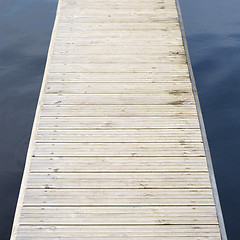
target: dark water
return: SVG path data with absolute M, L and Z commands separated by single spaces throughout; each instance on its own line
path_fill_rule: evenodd
M 203 0 L 199 1 L 189 0 L 180 0 L 181 4 L 183 17 L 192 63 L 207 131 L 219 192 L 229 240 L 240 240 L 239 220 L 240 212 L 240 173 L 240 152 L 238 148 L 240 131 L 240 112 L 239 108 L 240 100 L 240 0 Z M 0 0 L 0 144 L 0 198 L 1 202 L 0 213 L 0 239 L 5 240 L 9 239 L 24 163 L 36 105 L 44 69 L 45 61 L 55 14 L 57 0 Z
M 188 44 L 202 109 L 211 152 L 224 218 L 227 232 L 229 240 L 240 240 L 240 229 L 239 225 L 240 221 L 240 0 L 203 0 L 199 1 L 187 0 L 180 0 L 181 4 L 184 23 L 187 36 Z
M 55 15 L 57 0 L 0 0 L 0 145 L 0 219 L 0 239 L 5 240 L 9 239 L 13 217 L 22 175 L 28 143 L 36 106 L 44 69 L 45 61 L 49 43 Z

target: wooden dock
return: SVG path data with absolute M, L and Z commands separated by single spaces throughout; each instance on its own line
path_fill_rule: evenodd
M 189 59 L 179 6 L 174 0 L 59 0 L 57 13 L 47 60 L 46 68 L 37 109 L 12 231 L 11 240 L 42 239 L 81 239 L 98 240 L 102 239 L 147 240 L 161 239 L 170 240 L 192 240 L 209 239 L 214 240 L 227 239 L 225 231 L 201 113 Z

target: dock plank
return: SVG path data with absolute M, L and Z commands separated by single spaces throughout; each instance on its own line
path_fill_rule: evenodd
M 158 98 L 163 99 L 167 99 L 172 97 L 181 95 L 183 97 L 187 95 L 188 97 L 191 93 L 191 87 L 190 83 L 176 83 L 140 83 L 142 82 L 134 83 L 117 82 L 113 83 L 106 82 L 94 83 L 71 82 L 63 83 L 59 82 L 50 83 L 46 84 L 46 88 L 45 93 L 54 94 L 97 94 L 148 94 L 150 98 L 152 94 L 158 94 Z M 160 98 L 160 94 L 163 95 Z M 108 102 L 111 104 L 111 101 Z
M 180 188 L 211 188 L 209 180 L 209 177 L 207 173 L 29 173 L 28 188 L 45 188 L 58 189 L 62 188 L 75 189 L 104 188 L 113 188 L 124 189 L 128 188 L 133 189 L 141 188 L 146 189 L 157 188 L 161 189 Z
M 183 143 L 190 142 L 202 142 L 202 140 L 199 129 L 131 129 L 113 130 L 109 129 L 107 130 L 93 129 L 83 130 L 77 129 L 79 130 L 39 130 L 36 137 L 36 142 L 70 142 L 74 143 L 85 142 L 122 142 L 120 143 L 127 142 L 127 143 L 134 142 L 166 142 L 179 142 Z
M 205 154 L 202 143 L 184 143 L 180 142 L 180 143 L 125 143 L 35 143 L 33 151 L 33 155 L 36 156 L 86 156 L 126 156 L 130 157 L 133 156 L 205 156 Z
M 47 90 L 52 93 L 45 94 L 44 99 L 44 104 L 47 105 L 108 105 L 110 100 L 112 105 L 178 105 L 195 104 L 193 97 L 190 92 L 180 96 L 177 94 L 173 94 L 163 93 L 160 95 L 164 96 L 160 98 L 158 93 L 153 93 L 149 94 L 145 93 L 137 94 L 117 93 L 111 94 L 113 93 L 80 93 L 74 89 L 68 89 L 64 87 L 59 92 L 63 91 L 68 93 L 58 93 L 52 88 Z M 87 88 L 86 91 L 89 92 L 89 88 Z M 71 92 L 78 92 L 76 93 L 70 93 Z M 91 96 L 88 95 L 91 94 Z
M 185 82 L 189 83 L 189 73 L 179 72 L 178 73 L 174 72 L 161 72 L 155 73 L 151 72 L 143 73 L 136 72 L 132 73 L 78 73 L 48 73 L 48 83 L 55 82 L 80 82 L 84 83 L 87 81 L 88 83 L 97 82 L 110 82 L 114 83 L 116 82 L 127 83 L 125 82 L 132 83 L 152 83 L 169 82 L 167 83 L 174 82 Z M 78 55 L 77 59 L 81 59 L 83 55 Z M 123 55 L 126 56 L 130 59 L 130 55 Z M 68 55 L 71 57 L 68 59 L 71 59 L 72 55 Z M 92 54 L 87 56 L 93 56 Z
M 184 224 L 188 225 L 209 224 L 217 224 L 217 218 L 214 206 L 183 207 L 174 206 L 170 207 L 143 207 L 139 208 L 133 207 L 24 207 L 21 216 L 23 224 L 40 225 L 38 224 L 47 225 L 55 224 L 59 225 L 61 224 L 89 225 L 89 224 L 104 225 L 108 224 L 115 225 L 123 224 L 134 225 L 138 224 L 144 225 L 159 225 L 176 224 L 180 225 Z
M 150 173 L 159 172 L 206 172 L 208 171 L 206 159 L 205 157 L 151 157 L 86 157 L 62 157 L 32 157 L 31 161 L 31 165 L 30 172 L 43 173 L 57 172 L 64 173 L 74 173 L 78 172 L 80 173 L 91 172 L 102 173 L 100 172 L 113 173 L 126 172 L 131 173 L 146 172 Z
M 20 240 L 35 238 L 33 239 L 60 239 L 58 238 L 66 239 L 70 236 L 72 240 L 73 239 L 79 239 L 79 235 L 80 237 L 89 239 L 93 240 L 100 239 L 114 239 L 119 240 L 124 238 L 125 239 L 133 240 L 142 239 L 152 239 L 156 240 L 160 238 L 167 240 L 185 240 L 189 239 L 194 240 L 204 239 L 213 240 L 220 239 L 219 229 L 218 225 L 203 225 L 140 225 L 136 226 L 128 225 L 106 226 L 102 225 L 94 226 L 96 225 L 88 226 L 90 225 L 82 226 L 41 226 L 31 226 L 21 225 L 19 229 L 19 233 L 17 239 Z
M 25 202 L 24 206 L 146 206 L 144 205 L 153 206 L 166 206 L 170 205 L 179 206 L 177 205 L 186 206 L 193 206 L 214 205 L 214 202 L 211 189 L 141 189 L 139 188 L 134 190 L 132 189 L 61 189 L 32 189 L 27 188 L 25 192 Z

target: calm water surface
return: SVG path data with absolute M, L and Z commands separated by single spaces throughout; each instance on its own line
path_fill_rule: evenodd
M 193 67 L 210 146 L 227 232 L 230 240 L 240 240 L 239 220 L 240 212 L 240 173 L 240 153 L 239 149 L 240 123 L 240 112 L 239 108 L 240 98 L 240 0 L 203 0 L 199 1 L 189 0 L 180 0 L 185 28 Z M 26 153 L 44 68 L 52 28 L 55 15 L 57 0 L 0 0 L 0 140 L 1 144 L 0 151 L 0 197 L 1 202 L 0 209 L 0 239 L 7 240 L 9 237 L 24 165 Z
M 0 203 L 0 239 L 5 240 L 9 239 L 13 217 L 22 175 L 28 143 L 35 111 L 37 101 L 43 74 L 46 57 L 55 15 L 57 0 L 0 0 L 0 144 Z
M 220 198 L 228 236 L 230 240 L 240 240 L 240 235 L 239 221 L 240 213 L 240 109 L 240 13 L 240 0 L 203 0 L 199 1 L 189 0 L 180 0 L 181 4 L 184 23 L 194 72 L 201 104 L 212 157 Z

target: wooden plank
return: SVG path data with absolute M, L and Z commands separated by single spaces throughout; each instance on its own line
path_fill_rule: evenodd
M 58 54 L 54 54 L 51 59 L 54 65 L 55 64 L 67 64 L 67 65 L 75 63 L 76 64 L 91 64 L 89 63 L 98 64 L 111 64 L 109 63 L 115 64 L 120 63 L 139 64 L 154 63 L 158 62 L 160 64 L 184 64 L 186 61 L 185 57 L 182 55 L 171 56 L 167 56 L 159 57 L 155 55 L 150 55 L 146 56 L 142 55 L 137 55 L 133 57 L 129 55 L 103 55 L 97 54 L 99 55 L 94 54 L 90 55 L 80 55 L 82 54 L 77 55 L 73 55 L 67 54 L 68 55 Z M 70 43 L 63 43 L 64 41 L 59 42 L 59 47 L 63 44 L 72 44 Z M 82 43 L 82 44 L 86 43 L 87 45 L 88 41 L 87 41 Z M 144 79 L 143 77 L 142 80 Z
M 195 104 L 192 94 L 190 93 L 180 94 L 178 95 L 174 94 L 162 93 L 160 99 L 159 94 L 122 94 L 124 93 L 118 94 L 98 94 L 94 93 L 89 96 L 89 94 L 78 94 L 80 93 L 74 94 L 70 93 L 68 94 L 64 93 L 64 94 L 51 93 L 45 94 L 44 99 L 44 104 L 49 105 L 107 105 L 110 101 L 112 105 L 165 105 L 163 104 L 170 105 L 182 105 Z M 73 91 L 73 89 L 67 90 L 66 88 L 62 88 L 62 91 L 69 91 L 67 92 Z M 54 88 L 50 88 L 52 89 L 48 91 L 54 90 Z M 87 87 L 87 91 L 89 91 Z
M 202 140 L 199 129 L 138 129 L 134 129 L 112 130 L 111 129 L 105 130 L 96 129 L 86 130 L 81 130 L 39 130 L 36 137 L 36 142 L 129 142 L 144 142 L 179 142 L 183 143 L 190 142 L 202 142 Z
M 174 45 L 170 48 L 166 46 L 148 46 L 147 48 L 136 46 L 105 46 L 107 45 L 101 46 L 93 45 L 91 46 L 55 46 L 53 50 L 53 54 L 69 54 L 73 55 L 82 54 L 80 55 L 87 54 L 94 54 L 107 55 L 105 54 L 112 55 L 144 55 L 142 54 L 149 55 L 159 54 L 166 55 L 170 55 L 175 56 L 180 54 L 184 56 L 184 51 L 182 46 Z M 103 33 L 105 37 L 111 37 L 111 35 L 115 33 L 109 29 L 109 33 L 104 33 L 106 32 L 101 30 L 93 32 L 95 39 L 99 35 L 103 35 Z M 116 72 L 124 72 L 124 66 L 129 68 L 130 67 L 127 63 L 126 65 L 118 66 L 115 68 Z M 127 35 L 122 37 L 137 37 L 137 34 L 133 36 L 129 34 L 135 33 L 130 30 L 128 31 L 130 32 L 125 34 Z M 58 37 L 64 37 L 62 36 L 68 37 L 70 32 L 65 31 Z M 80 30 L 75 32 L 80 35 L 85 33 Z M 186 71 L 187 67 L 185 64 L 184 68 Z M 124 31 L 119 30 L 123 35 Z M 138 31 L 137 33 L 139 34 L 142 32 Z M 107 67 L 105 71 L 109 70 Z M 105 67 L 105 64 L 101 65 Z M 49 66 L 52 67 L 52 64 Z M 171 69 L 174 71 L 174 68 Z M 113 69 L 111 69 L 114 73 Z
M 170 45 L 180 45 L 182 44 L 182 40 L 181 38 L 173 39 L 169 38 L 165 39 L 160 39 L 138 38 L 123 38 L 120 40 L 117 38 L 79 38 L 81 39 L 75 38 L 71 39 L 61 38 L 56 38 L 55 41 L 55 46 L 90 46 L 94 45 L 95 46 L 121 46 L 119 45 L 126 46 L 154 46 L 163 45 L 161 46 Z M 143 55 L 141 59 L 149 63 L 148 58 L 152 57 L 153 58 L 155 57 L 156 60 L 161 59 L 160 55 L 154 56 L 156 55 L 150 56 L 152 55 Z M 130 60 L 134 59 L 136 57 L 140 57 L 138 56 L 132 56 Z M 180 57 L 186 60 L 184 57 L 186 57 L 181 55 Z M 102 56 L 103 60 L 105 59 L 103 58 L 108 56 Z M 166 58 L 171 56 L 165 56 Z
M 90 8 L 70 9 L 64 9 L 64 11 L 62 11 L 61 16 L 72 16 L 91 15 L 95 15 L 97 18 L 98 14 L 103 15 L 101 14 L 116 15 L 121 14 L 126 15 L 131 14 L 129 15 L 136 13 L 136 9 L 126 8 L 122 9 L 112 8 L 108 8 L 102 9 L 100 5 L 99 8 Z M 165 15 L 177 17 L 177 13 L 176 9 L 155 9 L 157 10 L 149 9 L 141 9 L 139 8 L 137 12 L 139 13 L 137 14 L 151 14 L 151 15 L 155 14 L 155 16 L 158 15 L 165 14 Z
M 54 224 L 58 225 L 63 224 L 87 225 L 91 224 L 98 225 L 104 225 L 108 224 L 115 225 L 123 224 L 134 225 L 138 224 L 145 225 L 149 225 L 184 224 L 188 225 L 189 224 L 195 225 L 204 224 L 217 224 L 217 218 L 214 206 L 181 207 L 170 206 L 172 207 L 143 207 L 139 208 L 133 207 L 29 207 L 23 208 L 21 216 L 22 225 L 23 224 L 39 225 Z
M 166 22 L 160 23 L 156 22 L 150 23 L 74 23 L 68 22 L 70 23 L 60 23 L 58 24 L 58 28 L 59 30 L 70 31 L 86 29 L 91 30 L 129 30 L 136 31 L 143 30 L 147 29 L 148 31 L 151 30 L 178 30 L 179 28 L 179 23 L 173 22 L 174 23 L 170 22 L 164 23 Z
M 176 9 L 175 3 L 173 2 L 166 3 L 160 2 L 127 2 L 101 2 L 86 2 L 80 1 L 82 2 L 77 2 L 65 3 L 61 5 L 61 9 L 65 11 L 70 10 L 74 10 L 77 8 L 82 10 L 87 9 L 100 9 L 98 8 L 105 9 L 122 9 L 133 9 L 137 11 L 139 9 L 150 9 L 154 8 L 155 10 L 160 9 Z
M 71 5 L 71 4 L 78 5 L 82 3 L 87 3 L 83 0 L 78 0 L 77 2 L 74 0 L 65 0 L 64 2 L 60 2 L 60 6 Z M 163 3 L 161 4 L 165 3 L 167 4 L 171 3 L 173 4 L 175 3 L 171 0 L 152 0 L 151 2 L 152 4 L 156 3 L 160 4 Z M 126 3 L 124 4 L 130 3 L 126 0 L 122 0 L 118 2 L 121 3 Z M 96 1 L 94 0 L 88 0 L 88 3 L 96 3 Z M 97 4 L 98 3 L 105 3 L 105 1 L 103 0 L 98 0 Z M 141 3 L 148 3 L 150 2 L 146 0 L 142 0 Z M 107 2 L 112 3 L 117 3 L 113 0 L 110 0 Z M 136 0 L 132 0 L 131 3 L 138 3 L 138 1 Z M 176 7 L 175 4 L 174 6 Z M 81 7 L 80 5 L 79 7 Z
M 129 13 L 128 15 L 123 13 L 113 14 L 115 15 L 99 12 L 95 14 L 96 15 L 90 13 L 83 15 L 85 16 L 78 15 L 72 16 L 70 15 L 60 16 L 59 21 L 59 23 L 70 23 L 68 22 L 77 23 L 92 23 L 90 22 L 97 23 L 101 23 L 99 22 L 108 23 L 135 23 L 133 22 L 140 23 L 153 22 L 158 23 L 169 22 L 171 23 L 176 22 L 174 23 L 179 22 L 177 17 L 175 13 L 164 14 L 164 12 L 160 15 L 156 15 L 149 13 L 141 14 L 133 13 Z
M 183 105 L 185 106 L 179 105 L 80 105 L 43 105 L 42 109 L 41 116 L 50 117 L 64 116 L 67 117 L 87 117 L 85 116 L 92 117 L 129 117 L 160 116 L 177 116 L 188 115 L 197 116 L 196 106 L 192 105 Z
M 80 7 L 82 6 L 77 6 L 83 4 L 87 2 L 83 0 L 78 0 L 76 3 L 76 0 L 65 0 L 65 1 L 60 3 L 60 6 L 65 6 L 72 5 Z M 157 0 L 153 0 L 150 2 L 146 0 L 142 0 L 141 3 L 143 3 L 148 4 L 146 3 L 155 4 L 174 4 L 175 8 L 177 8 L 176 7 L 175 3 L 171 0 L 160 0 L 162 1 Z M 87 4 L 88 3 L 92 3 L 91 4 L 95 3 L 95 4 L 99 3 L 101 4 L 103 3 L 107 3 L 103 0 L 98 0 L 97 2 L 94 0 L 88 0 Z M 122 0 L 117 3 L 119 3 L 126 4 L 130 3 L 126 0 Z M 108 3 L 112 3 L 110 4 L 116 3 L 114 0 L 109 0 Z M 140 3 L 136 0 L 132 0 L 131 3 Z
M 26 189 L 24 206 L 35 206 L 39 205 L 44 206 L 141 206 L 146 205 L 151 206 L 155 205 L 159 206 L 180 205 L 184 206 L 207 205 L 214 205 L 211 189 L 133 189 L 64 189 Z
M 88 7 L 81 7 L 81 5 L 78 5 L 78 7 L 68 8 L 64 9 L 63 5 L 61 8 L 60 6 L 61 15 L 64 16 L 65 14 L 69 15 L 67 14 L 75 15 L 73 14 L 79 15 L 86 14 L 86 15 L 90 12 L 103 12 L 110 11 L 113 13 L 111 14 L 118 13 L 123 13 L 127 14 L 129 12 L 133 13 L 137 12 L 138 14 L 143 13 L 149 13 L 157 15 L 157 14 L 161 13 L 170 14 L 172 13 L 177 14 L 177 10 L 176 7 L 172 8 L 166 9 L 162 7 L 157 7 L 153 9 L 152 7 L 148 8 L 146 8 L 146 5 L 150 6 L 151 5 L 147 4 L 144 6 L 138 5 L 140 4 L 134 4 L 136 5 L 134 8 L 130 6 L 131 7 L 127 7 L 129 6 L 129 3 L 127 4 L 122 5 L 126 7 L 122 8 L 114 7 L 107 7 L 103 8 L 102 6 L 97 6 L 95 3 L 94 6 Z M 61 11 L 63 9 L 65 10 Z
M 56 37 L 59 38 L 121 38 L 148 38 L 152 39 L 157 38 L 181 38 L 181 34 L 179 30 L 163 31 L 165 30 L 152 30 L 147 32 L 147 35 L 145 30 L 134 31 L 130 30 L 105 30 L 107 31 L 100 30 L 96 31 L 98 30 L 87 31 L 83 29 L 84 30 L 74 31 L 58 31 Z M 178 47 L 180 48 L 175 47 L 175 49 L 170 50 L 169 48 L 169 52 L 165 52 L 165 54 L 176 54 L 174 50 L 179 52 L 184 55 L 184 51 L 183 48 Z M 148 55 L 154 53 L 154 49 L 153 47 L 151 52 L 149 52 L 145 51 L 144 54 Z M 159 53 L 159 50 L 157 53 L 157 49 L 155 49 L 155 54 Z M 106 13 L 107 14 L 111 14 L 111 10 L 110 12 Z M 163 50 L 160 55 L 164 54 Z M 115 55 L 117 51 L 117 49 L 116 48 L 115 51 Z M 136 54 L 139 52 L 135 51 L 134 53 Z M 91 53 L 89 49 L 88 54 Z M 138 49 L 141 53 L 140 49 Z M 127 49 L 130 50 L 130 48 Z M 94 14 L 96 13 L 91 13 Z
M 168 0 L 162 1 L 155 0 L 151 1 L 143 0 L 140 2 L 139 2 L 136 0 L 131 1 L 130 3 L 125 0 L 126 1 L 120 0 L 122 1 L 117 2 L 113 0 L 109 0 L 108 2 L 101 0 L 96 1 L 92 0 L 87 1 L 81 0 L 75 1 L 77 0 L 73 0 L 71 1 L 67 0 L 61 3 L 60 2 L 60 7 L 63 8 L 73 7 L 76 8 L 80 8 L 84 6 L 86 7 L 87 6 L 91 5 L 91 8 L 95 8 L 93 7 L 97 5 L 103 6 L 104 4 L 105 8 L 110 4 L 116 6 L 116 5 L 120 8 L 121 4 L 123 7 L 130 6 L 135 9 L 136 5 L 140 6 L 144 5 L 144 8 L 146 8 L 145 4 L 152 8 L 154 8 L 160 6 L 168 6 L 170 5 L 176 8 L 175 2 L 171 1 L 173 0 L 166 1 Z
M 77 116 L 69 117 L 60 117 L 62 116 L 54 117 L 41 117 L 39 124 L 39 129 L 92 129 L 90 128 L 99 129 L 119 129 L 128 128 L 132 129 L 141 128 L 148 128 L 152 129 L 161 128 L 168 128 L 166 129 L 173 128 L 199 128 L 199 124 L 198 120 L 195 115 L 181 115 L 177 116 L 167 116 L 149 117 L 151 116 L 145 117 L 107 117 L 75 117 Z
M 73 172 L 97 172 L 105 172 L 109 173 L 114 172 L 152 172 L 150 173 L 159 172 L 206 172 L 208 171 L 205 157 L 148 157 L 98 157 L 64 157 L 32 157 L 31 162 L 31 166 L 30 171 L 33 172 Z
M 214 236 L 215 237 L 210 236 L 204 237 L 206 236 L 200 237 L 196 237 L 190 237 L 191 239 L 196 240 L 203 240 L 207 239 L 214 240 L 219 239 L 218 237 Z M 185 236 L 177 238 L 175 237 L 164 236 L 163 239 L 176 240 L 185 240 L 190 238 Z M 129 237 L 127 235 L 125 239 L 137 240 L 138 239 L 146 239 L 146 237 L 145 236 L 141 237 Z M 105 235 L 104 237 L 87 237 L 88 239 L 95 240 L 99 240 L 106 239 Z M 159 239 L 159 236 L 155 236 L 153 237 L 148 237 L 148 239 Z M 78 235 L 74 235 L 72 236 L 75 236 L 70 238 L 73 239 L 78 239 L 80 238 L 76 236 Z M 34 239 L 40 240 L 43 238 L 36 236 L 35 235 Z M 110 238 L 113 239 L 122 239 L 122 237 L 113 237 L 115 238 Z M 51 239 L 59 239 L 59 237 L 54 237 L 52 238 L 48 238 Z M 28 238 L 21 238 L 17 237 L 18 240 L 21 239 L 30 239 Z M 66 239 L 68 238 L 64 238 L 62 239 Z M 70 234 L 70 237 L 71 235 L 73 234 Z M 30 238 L 31 240 L 31 237 Z
M 79 239 L 79 235 L 80 236 L 93 240 L 100 239 L 122 239 L 124 235 L 124 239 L 154 239 L 181 240 L 192 239 L 190 240 L 209 239 L 220 239 L 219 231 L 219 227 L 216 225 L 197 225 L 140 225 L 136 226 L 128 225 L 116 225 L 102 226 L 104 225 L 96 226 L 75 226 L 29 226 L 21 225 L 19 229 L 19 234 L 17 238 L 22 240 L 32 238 L 36 239 L 40 236 L 47 239 L 55 239 L 60 238 L 65 239 L 69 238 L 70 235 L 72 239 Z
M 169 82 L 167 83 L 176 82 L 188 82 L 189 84 L 189 75 L 188 73 L 180 72 L 177 73 L 173 72 L 166 73 L 160 72 L 156 73 L 156 72 L 141 73 L 136 72 L 132 73 L 49 73 L 48 76 L 48 82 L 67 82 L 65 83 L 72 82 L 86 82 L 90 83 L 95 82 L 112 82 L 112 83 L 116 82 L 127 83 L 125 82 L 131 83 L 135 82 L 140 83 L 148 83 L 153 82 L 151 83 Z M 188 93 L 193 97 L 192 92 Z M 182 95 L 181 93 L 177 93 L 178 95 Z M 79 55 L 79 58 L 83 56 Z
M 141 14 L 139 15 L 130 13 L 129 15 L 123 14 L 125 13 L 121 14 L 110 15 L 106 13 L 104 14 L 99 13 L 95 15 L 94 14 L 90 14 L 83 16 L 64 16 L 60 17 L 59 22 L 60 23 L 70 23 L 68 22 L 77 23 L 120 23 L 118 22 L 125 23 L 135 23 L 133 22 L 139 23 L 143 23 L 147 22 L 158 23 L 168 22 L 173 23 L 178 23 L 178 19 L 175 13 L 170 15 L 163 14 L 156 16 L 152 14 Z M 96 15 L 98 16 L 96 19 Z
M 202 143 L 183 143 L 178 143 L 121 143 L 36 143 L 34 147 L 33 154 L 35 156 L 128 156 L 126 157 L 133 156 L 205 156 L 203 145 Z
M 102 188 L 135 189 L 150 189 L 154 188 L 158 189 L 162 189 L 191 188 L 189 189 L 197 188 L 195 189 L 211 188 L 208 173 L 30 173 L 27 188 L 59 189 L 63 188 L 70 189 L 88 189 L 92 188 L 94 189 L 98 188 L 104 189 Z
M 172 68 L 172 65 L 166 64 L 112 64 L 114 63 L 106 64 L 97 64 L 52 64 L 49 71 L 58 73 L 60 72 L 64 72 L 68 73 L 69 72 L 73 73 L 84 72 L 118 72 L 165 72 L 170 71 L 168 70 Z M 172 69 L 172 71 L 177 72 L 187 72 L 188 70 L 187 66 L 184 64 L 176 64 L 174 69 Z M 77 49 L 66 49 L 66 52 L 64 50 L 61 46 L 58 48 L 63 50 L 59 51 L 59 52 L 63 53 L 70 52 L 74 53 L 79 51 L 84 52 L 76 48 Z M 91 47 L 89 51 L 95 52 L 95 47 Z M 112 49 L 106 49 L 107 52 L 111 50 Z M 84 51 L 88 48 L 84 47 Z
M 46 86 L 45 93 L 48 94 L 108 94 L 147 94 L 151 96 L 153 94 L 158 94 L 158 98 L 170 98 L 175 96 L 179 96 L 183 97 L 186 96 L 190 96 L 193 98 L 191 90 L 191 85 L 188 83 L 182 83 L 175 82 L 170 84 L 168 83 L 140 83 L 142 82 L 135 83 L 115 82 L 117 83 L 101 82 L 97 83 L 67 82 L 63 83 L 59 82 L 55 83 L 48 83 Z M 108 104 L 112 104 L 110 100 Z

